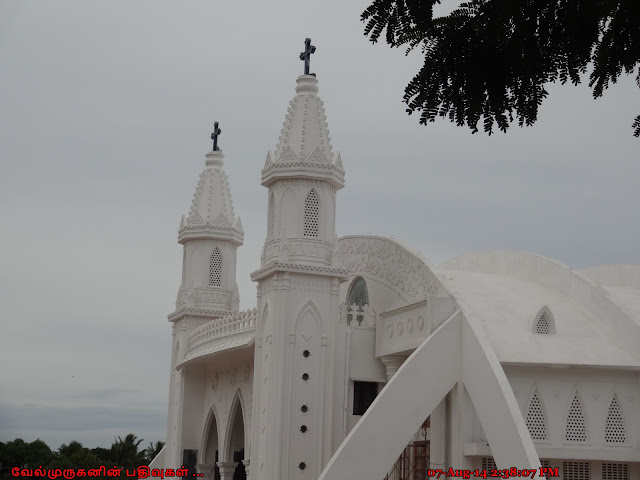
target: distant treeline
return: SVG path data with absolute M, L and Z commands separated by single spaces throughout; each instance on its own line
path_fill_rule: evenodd
M 126 477 L 127 469 L 131 472 L 139 466 L 148 465 L 164 446 L 163 442 L 150 443 L 149 447 L 141 450 L 140 445 L 143 441 L 132 434 L 127 434 L 124 439 L 118 437 L 109 449 L 99 447 L 91 449 L 82 446 L 80 442 L 75 441 L 61 445 L 58 451 L 52 451 L 48 445 L 40 439 L 28 443 L 19 438 L 15 440 L 5 443 L 0 442 L 0 479 L 16 478 L 17 466 L 20 470 L 19 477 L 25 480 L 29 477 L 42 477 L 44 471 L 46 479 L 55 476 L 57 472 L 68 472 L 59 476 L 63 480 L 69 479 L 70 473 L 69 469 L 73 469 L 75 477 L 85 476 L 95 478 L 94 474 L 100 471 L 104 477 L 113 478 L 114 466 L 122 469 L 120 477 Z M 110 470 L 111 476 L 103 473 Z

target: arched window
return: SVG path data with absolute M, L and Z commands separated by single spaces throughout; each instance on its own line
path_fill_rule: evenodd
M 187 265 L 186 267 L 187 257 L 186 246 L 183 246 L 183 257 L 182 276 L 182 285 L 184 286 L 186 283 L 186 275 Z
M 318 196 L 315 190 L 312 189 L 308 194 L 305 200 L 304 213 L 304 237 L 318 237 L 319 233 L 320 211 L 320 204 Z
M 617 444 L 626 443 L 626 431 L 623 417 L 617 396 L 614 394 L 610 404 L 606 420 L 605 429 L 605 442 Z
M 348 308 L 352 308 L 355 304 L 355 312 L 362 312 L 362 305 L 368 305 L 369 303 L 367 286 L 365 280 L 361 277 L 357 277 L 352 284 L 347 295 L 347 304 Z M 365 317 L 362 315 L 357 315 L 356 320 L 359 326 Z M 350 312 L 347 316 L 347 324 L 349 325 L 354 317 Z
M 269 238 L 274 240 L 275 236 L 275 202 L 273 192 L 270 196 L 269 203 Z
M 569 442 L 577 442 L 582 443 L 587 441 L 587 433 L 586 424 L 581 401 L 576 393 L 572 399 L 566 423 L 565 436 L 565 440 Z
M 546 335 L 555 333 L 555 322 L 552 314 L 549 308 L 545 304 L 541 309 L 536 316 L 533 325 L 533 333 Z
M 222 268 L 222 255 L 217 246 L 213 251 L 210 257 L 209 276 L 209 286 L 221 286 Z
M 537 392 L 537 390 L 532 397 L 529 406 L 526 417 L 526 423 L 532 440 L 547 440 L 547 426 L 543 408 Z

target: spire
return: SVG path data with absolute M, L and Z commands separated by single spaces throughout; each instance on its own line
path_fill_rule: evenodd
M 290 102 L 279 141 L 274 154 L 269 153 L 262 174 L 262 185 L 267 186 L 278 178 L 295 177 L 313 177 L 328 180 L 338 188 L 342 188 L 344 184 L 344 171 L 338 156 L 334 156 L 330 140 L 329 131 L 323 103 L 318 94 L 318 81 L 314 75 L 303 75 L 297 78 L 296 95 Z
M 227 175 L 223 169 L 224 154 L 219 148 L 206 154 L 205 168 L 200 176 L 189 212 L 185 220 L 181 224 L 179 231 L 179 243 L 189 238 L 209 238 L 228 239 L 239 245 L 243 243 L 243 231 L 240 219 L 235 216 Z M 216 123 L 216 137 L 220 133 Z

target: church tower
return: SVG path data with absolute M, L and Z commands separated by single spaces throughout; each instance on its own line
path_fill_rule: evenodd
M 305 73 L 297 79 L 296 94 L 289 106 L 280 138 L 274 154 L 269 151 L 262 174 L 262 185 L 267 188 L 268 227 L 259 271 L 252 273 L 252 280 L 257 282 L 257 316 L 251 456 L 251 480 L 316 479 L 330 458 L 336 445 L 334 438 L 335 411 L 341 411 L 342 404 L 336 405 L 334 392 L 336 337 L 339 285 L 346 273 L 334 265 L 336 195 L 344 185 L 344 172 L 339 154 L 333 155 L 322 99 L 318 96 L 318 83 L 315 75 L 308 75 L 308 55 L 314 48 L 307 42 Z
M 182 281 L 177 296 L 176 309 L 168 318 L 172 324 L 172 345 L 169 412 L 168 421 L 166 465 L 174 468 L 185 463 L 184 450 L 197 449 L 194 440 L 183 434 L 182 420 L 190 406 L 186 404 L 184 392 L 193 387 L 189 383 L 197 381 L 185 376 L 184 370 L 176 368 L 182 360 L 187 349 L 189 335 L 194 329 L 207 322 L 239 310 L 239 296 L 236 281 L 236 270 L 237 248 L 243 244 L 244 234 L 240 218 L 235 216 L 227 175 L 223 169 L 223 152 L 216 146 L 220 129 L 215 121 L 213 150 L 206 155 L 205 168 L 199 179 L 188 215 L 183 216 L 178 233 L 178 242 L 183 245 Z

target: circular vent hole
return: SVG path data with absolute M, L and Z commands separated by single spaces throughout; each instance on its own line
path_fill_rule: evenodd
M 302 470 L 306 469 L 306 463 L 304 462 L 300 462 L 299 465 L 299 469 Z
M 308 350 L 304 350 L 303 352 L 303 356 L 306 358 L 310 356 L 310 351 Z
M 305 382 L 306 381 L 309 379 L 309 375 L 308 373 L 304 373 L 302 376 L 302 378 Z
M 303 413 L 306 413 L 308 410 L 308 406 L 306 405 L 302 405 L 300 409 Z
M 300 427 L 300 431 L 303 433 L 305 433 L 308 429 L 306 425 L 303 425 Z

